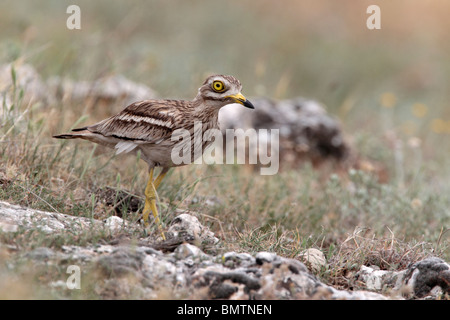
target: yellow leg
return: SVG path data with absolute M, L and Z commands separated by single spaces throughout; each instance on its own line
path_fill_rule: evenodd
M 169 169 L 167 168 L 163 168 L 159 175 L 158 176 L 155 180 L 153 184 L 154 184 L 155 189 L 157 189 L 165 176 L 167 173 Z
M 166 240 L 159 217 L 156 202 L 156 196 L 157 198 L 156 189 L 153 180 L 153 167 L 149 173 L 149 178 L 145 192 L 145 204 L 143 214 L 143 219 L 145 224 L 148 224 L 148 218 L 150 211 L 152 211 L 156 223 L 161 233 L 163 240 Z M 158 186 L 162 179 L 161 178 L 158 184 Z
M 149 223 L 148 222 L 148 217 L 151 210 L 150 203 L 149 199 L 147 195 L 151 192 L 151 186 L 153 179 L 153 170 L 152 168 L 149 172 L 149 177 L 145 191 L 145 204 L 143 212 L 143 219 L 145 224 Z

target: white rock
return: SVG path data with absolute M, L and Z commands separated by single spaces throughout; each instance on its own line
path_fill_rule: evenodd
M 16 232 L 18 229 L 19 228 L 17 224 L 10 223 L 2 221 L 0 221 L 0 231 L 5 232 Z
M 203 226 L 195 216 L 188 214 L 184 213 L 179 215 L 173 220 L 171 225 L 168 230 L 167 234 L 168 238 L 175 238 L 185 236 L 190 236 L 201 241 L 202 242 L 212 244 L 217 244 L 219 241 L 219 239 L 215 237 L 213 232 L 210 231 L 207 227 Z
M 382 290 L 383 288 L 383 282 L 384 284 L 383 278 L 387 275 L 389 275 L 393 273 L 388 271 L 382 270 L 376 270 L 370 267 L 369 267 L 362 265 L 359 273 L 360 279 L 364 281 L 368 290 Z
M 306 250 L 299 254 L 297 258 L 299 258 L 308 266 L 312 269 L 312 271 L 318 272 L 324 267 L 328 264 L 327 263 L 325 256 L 322 251 L 319 250 L 314 248 L 310 248 Z
M 207 256 L 204 252 L 197 247 L 191 244 L 187 243 L 183 243 L 176 248 L 174 253 L 178 260 L 179 259 L 184 259 L 190 257 L 196 257 Z
M 258 252 L 255 257 L 257 263 L 260 264 L 266 263 L 270 263 L 280 258 L 274 253 L 268 252 Z
M 127 222 L 122 219 L 122 218 L 115 216 L 111 216 L 106 219 L 105 220 L 105 226 L 111 230 L 111 232 L 116 232 L 122 230 L 124 226 L 127 226 Z

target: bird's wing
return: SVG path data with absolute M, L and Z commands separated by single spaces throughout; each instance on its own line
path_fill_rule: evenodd
M 100 134 L 106 137 L 112 137 L 126 141 L 131 141 L 135 143 L 159 143 L 165 139 L 168 139 L 177 127 L 176 122 L 178 111 L 174 102 L 170 100 L 144 100 L 130 105 L 118 114 L 91 126 L 78 129 L 81 130 L 87 130 L 93 133 Z M 187 102 L 181 101 L 175 101 L 179 104 L 184 104 Z

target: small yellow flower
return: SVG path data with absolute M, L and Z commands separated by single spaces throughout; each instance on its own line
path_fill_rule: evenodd
M 444 120 L 437 118 L 438 119 L 434 119 L 431 123 L 431 128 L 434 133 L 444 133 L 446 129 L 446 123 Z
M 445 127 L 445 132 L 449 134 L 450 134 L 450 121 L 447 121 Z
M 383 93 L 380 98 L 380 102 L 382 106 L 387 108 L 391 108 L 395 106 L 397 102 L 397 98 L 394 93 L 389 92 L 385 92 L 387 93 Z
M 412 112 L 414 116 L 418 118 L 422 118 L 425 117 L 428 112 L 428 106 L 422 103 L 415 103 L 412 107 Z

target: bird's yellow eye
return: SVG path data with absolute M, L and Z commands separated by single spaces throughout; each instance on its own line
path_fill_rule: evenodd
M 213 90 L 217 92 L 221 92 L 224 91 L 225 87 L 223 82 L 218 80 L 217 80 L 213 82 L 212 86 Z

